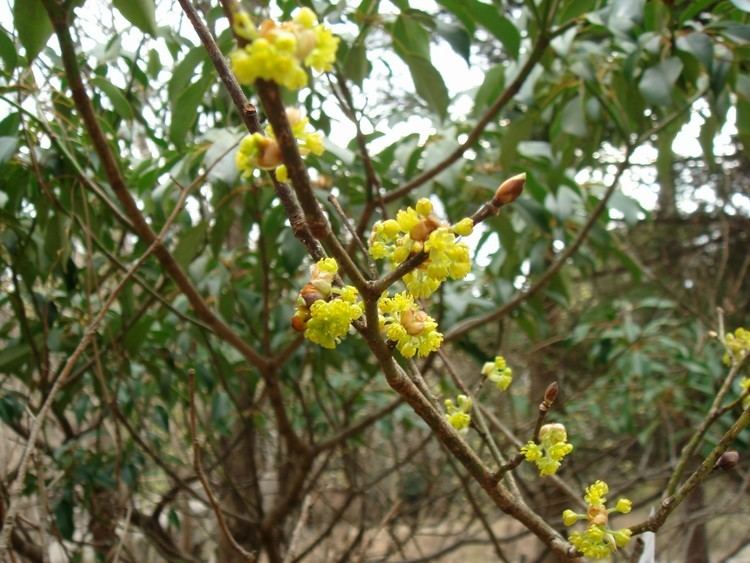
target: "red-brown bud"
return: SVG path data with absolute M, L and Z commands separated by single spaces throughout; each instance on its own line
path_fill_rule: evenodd
M 261 151 L 257 161 L 260 168 L 267 169 L 273 169 L 280 165 L 283 161 L 281 151 L 275 139 L 266 139 L 266 141 L 261 148 Z
M 304 332 L 306 328 L 306 321 L 301 317 L 296 315 L 291 318 L 291 325 L 294 330 L 298 332 Z
M 559 393 L 559 386 L 556 381 L 549 384 L 545 391 L 544 396 L 544 402 L 550 405 L 554 403 Z
M 300 296 L 308 308 L 316 301 L 321 299 L 325 299 L 325 297 L 321 291 L 315 285 L 311 283 L 307 283 L 300 292 Z
M 496 208 L 513 202 L 520 196 L 524 188 L 526 178 L 526 174 L 522 173 L 507 179 L 498 187 L 493 198 L 492 203 Z
M 730 450 L 725 452 L 720 456 L 715 465 L 714 468 L 719 468 L 725 470 L 730 470 L 734 468 L 739 462 L 740 456 L 738 452 L 734 450 Z

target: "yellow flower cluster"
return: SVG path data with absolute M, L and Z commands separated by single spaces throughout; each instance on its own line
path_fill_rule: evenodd
M 485 363 L 482 368 L 481 373 L 488 378 L 488 380 L 495 384 L 497 388 L 503 391 L 507 390 L 512 382 L 512 369 L 508 366 L 504 357 L 502 356 L 496 356 L 494 361 Z
M 318 22 L 314 12 L 305 6 L 297 11 L 292 20 L 278 24 L 271 20 L 264 20 L 256 29 L 247 13 L 243 12 L 236 13 L 233 18 L 233 29 L 239 36 L 248 41 L 246 46 L 233 50 L 230 54 L 232 69 L 239 81 L 244 84 L 252 84 L 258 79 L 271 80 L 293 91 L 307 85 L 308 77 L 302 65 L 321 71 L 330 71 L 335 60 L 339 39 L 326 27 Z
M 750 351 L 750 330 L 740 327 L 732 333 L 727 334 L 725 338 L 724 343 L 726 350 L 723 360 L 726 365 L 731 365 L 735 363 L 741 362 Z
M 400 353 L 406 358 L 410 358 L 416 355 L 423 357 L 439 348 L 443 339 L 443 335 L 437 331 L 437 322 L 419 308 L 411 295 L 405 292 L 401 292 L 390 297 L 386 294 L 379 299 L 378 305 L 381 318 L 381 328 L 387 339 L 395 343 Z
M 329 349 L 333 349 L 346 335 L 352 322 L 360 318 L 364 312 L 362 303 L 358 299 L 358 291 L 354 286 L 334 287 L 333 281 L 338 271 L 338 265 L 333 257 L 319 260 L 312 268 L 310 281 L 301 291 L 296 304 L 295 314 L 292 319 L 292 327 L 299 331 L 309 340 Z
M 278 180 L 284 182 L 288 180 L 286 168 L 282 163 L 282 154 L 270 125 L 265 128 L 265 134 L 253 133 L 246 136 L 242 139 L 235 157 L 235 162 L 243 177 L 249 177 L 255 168 L 268 170 L 275 169 L 275 173 Z M 286 112 L 291 129 L 297 141 L 300 154 L 304 156 L 311 153 L 318 155 L 322 154 L 324 150 L 322 138 L 318 132 L 309 130 L 309 120 L 296 109 L 288 108 Z
M 450 425 L 461 434 L 467 433 L 471 422 L 470 412 L 472 408 L 472 400 L 466 395 L 461 394 L 457 396 L 456 404 L 450 399 L 446 399 L 444 403 L 446 411 L 445 417 Z
M 568 509 L 563 512 L 563 523 L 567 526 L 571 526 L 580 520 L 584 520 L 588 523 L 586 530 L 582 532 L 572 532 L 569 536 L 569 540 L 574 547 L 585 556 L 594 559 L 606 559 L 619 548 L 624 547 L 629 541 L 631 537 L 631 530 L 627 528 L 613 530 L 608 527 L 609 513 L 616 512 L 625 514 L 630 512 L 632 508 L 632 503 L 629 499 L 623 498 L 618 499 L 615 508 L 606 509 L 606 496 L 609 491 L 608 485 L 602 481 L 596 481 L 586 489 L 584 499 L 587 505 L 587 514 L 580 514 Z
M 564 457 L 574 450 L 572 444 L 567 443 L 567 433 L 564 425 L 557 423 L 543 425 L 539 434 L 540 444 L 530 440 L 526 445 L 521 448 L 521 452 L 524 456 L 526 461 L 534 463 L 538 468 L 540 476 L 547 476 L 554 475 L 558 470 Z
M 466 244 L 457 242 L 457 236 L 468 236 L 473 231 L 473 221 L 467 217 L 452 226 L 442 223 L 432 214 L 433 208 L 429 199 L 423 198 L 417 201 L 415 208 L 409 207 L 398 212 L 395 219 L 377 222 L 373 227 L 369 243 L 369 250 L 372 257 L 377 260 L 388 259 L 396 267 L 411 256 L 423 251 L 428 254 L 427 260 L 417 268 L 404 276 L 404 282 L 412 295 L 417 298 L 427 297 L 436 291 L 446 279 L 463 279 L 471 269 L 469 250 Z

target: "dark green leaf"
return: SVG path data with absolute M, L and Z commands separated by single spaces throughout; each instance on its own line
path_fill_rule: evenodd
M 155 37 L 158 31 L 155 18 L 155 11 L 154 0 L 113 0 L 112 3 L 117 10 L 131 23 L 137 27 L 142 31 Z
M 202 248 L 208 224 L 204 221 L 195 226 L 185 230 L 181 235 L 173 253 L 174 258 L 181 267 L 186 268 Z
M 362 42 L 357 42 L 352 47 L 347 54 L 343 68 L 345 76 L 351 80 L 356 84 L 361 86 L 365 77 L 368 75 L 370 67 L 365 47 Z
M 505 77 L 505 65 L 501 64 L 497 64 L 489 69 L 485 75 L 484 81 L 476 93 L 474 103 L 474 111 L 476 115 L 486 109 L 501 93 L 504 87 Z
M 472 0 L 467 3 L 476 22 L 487 30 L 502 43 L 506 50 L 513 58 L 517 58 L 519 53 L 521 38 L 521 34 L 511 21 L 502 14 L 497 6 L 483 3 L 476 0 Z
M 4 136 L 0 136 L 0 164 L 10 160 L 15 153 L 18 147 L 18 141 L 16 137 Z
M 15 0 L 14 5 L 14 21 L 15 27 L 18 32 L 19 39 L 26 51 L 26 61 L 28 65 L 33 61 L 46 44 L 53 31 L 51 23 L 41 0 Z
M 470 56 L 471 38 L 462 26 L 438 22 L 437 27 L 437 33 L 448 42 L 456 53 L 460 55 L 468 64 L 470 61 Z
M 95 77 L 90 80 L 93 86 L 105 93 L 117 113 L 125 120 L 131 120 L 135 117 L 131 106 L 124 94 L 120 89 L 104 78 L 100 77 Z
M 448 92 L 442 77 L 432 64 L 428 60 L 418 56 L 413 56 L 407 55 L 403 57 L 409 68 L 416 90 L 420 97 L 426 101 L 431 110 L 439 116 L 442 121 L 447 116 L 447 108 L 450 100 Z
M 420 23 L 413 18 L 402 14 L 397 17 L 392 29 L 392 34 L 394 41 L 394 47 L 402 57 L 409 56 L 415 56 L 430 60 L 430 37 L 428 33 Z
M 188 131 L 191 129 L 197 118 L 197 110 L 209 85 L 209 80 L 203 79 L 192 84 L 184 90 L 174 103 L 169 131 L 169 137 L 172 142 L 179 146 L 183 145 Z
M 645 100 L 650 103 L 656 105 L 669 105 L 672 100 L 672 88 L 682 69 L 682 62 L 676 57 L 672 57 L 645 71 L 639 83 L 639 89 Z
M 3 67 L 6 73 L 10 73 L 17 65 L 17 54 L 15 46 L 10 37 L 6 34 L 4 30 L 0 29 L 0 57 L 3 62 Z

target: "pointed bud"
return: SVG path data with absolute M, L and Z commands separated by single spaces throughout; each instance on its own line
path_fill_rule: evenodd
M 306 323 L 305 319 L 298 315 L 294 315 L 291 320 L 291 325 L 294 330 L 298 332 L 304 332 L 306 328 Z
M 544 402 L 550 406 L 554 403 L 559 393 L 559 386 L 556 381 L 549 384 L 545 391 L 544 396 Z
M 715 465 L 714 468 L 719 468 L 725 470 L 730 470 L 734 468 L 739 462 L 740 456 L 738 452 L 734 450 L 730 450 L 725 452 L 720 456 Z
M 493 198 L 492 203 L 496 208 L 513 202 L 520 196 L 524 188 L 526 178 L 526 174 L 522 173 L 507 179 L 498 187 Z
M 308 308 L 312 306 L 313 303 L 318 300 L 325 299 L 325 296 L 319 287 L 312 283 L 307 283 L 300 292 L 300 296 Z M 328 284 L 329 289 L 331 284 Z

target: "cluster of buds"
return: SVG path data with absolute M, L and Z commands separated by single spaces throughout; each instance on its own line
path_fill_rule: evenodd
M 277 180 L 284 182 L 288 180 L 286 167 L 283 163 L 282 154 L 270 124 L 265 130 L 265 134 L 256 132 L 245 136 L 240 143 L 239 148 L 235 156 L 235 162 L 243 177 L 249 177 L 255 169 L 274 170 Z M 299 151 L 302 156 L 312 153 L 318 155 L 322 154 L 324 150 L 322 138 L 318 132 L 309 130 L 309 119 L 305 117 L 295 108 L 287 108 L 286 115 L 292 131 L 297 141 Z
M 472 408 L 472 402 L 471 398 L 463 394 L 459 394 L 456 399 L 456 405 L 450 398 L 444 401 L 446 412 L 445 416 L 448 423 L 457 431 L 462 434 L 467 433 L 471 422 L 470 412 Z
M 744 360 L 750 351 L 750 330 L 740 327 L 735 330 L 734 333 L 730 333 L 725 336 L 724 343 L 726 351 L 723 360 L 726 365 L 734 365 Z
M 469 250 L 466 244 L 457 241 L 457 236 L 469 236 L 473 229 L 473 221 L 468 217 L 451 226 L 439 220 L 433 213 L 433 206 L 429 199 L 423 198 L 417 201 L 415 208 L 409 207 L 398 212 L 395 219 L 377 222 L 373 227 L 369 243 L 369 251 L 372 257 L 377 260 L 388 259 L 395 267 L 412 256 L 424 251 L 428 257 L 419 267 L 405 275 L 403 279 L 409 292 L 416 298 L 427 297 L 436 291 L 446 279 L 463 279 L 471 269 Z
M 536 464 L 541 477 L 553 475 L 559 470 L 563 458 L 573 451 L 573 445 L 567 442 L 567 433 L 564 425 L 557 423 L 543 425 L 540 430 L 539 435 L 540 444 L 530 441 L 520 449 L 526 461 Z
M 242 11 L 235 13 L 233 17 L 233 31 L 248 43 L 230 52 L 232 69 L 241 84 L 252 84 L 258 79 L 270 80 L 291 90 L 299 89 L 307 84 L 308 76 L 302 65 L 321 71 L 330 71 L 335 60 L 339 41 L 326 26 L 318 23 L 316 15 L 308 8 L 304 7 L 297 11 L 292 20 L 280 23 L 267 19 L 256 28 L 248 14 Z
M 356 288 L 352 286 L 336 287 L 332 284 L 338 271 L 338 265 L 334 258 L 326 258 L 319 261 L 312 267 L 310 280 L 300 292 L 291 325 L 294 329 L 304 333 L 305 338 L 326 348 L 333 349 L 348 332 L 351 324 L 362 316 L 364 311 Z
M 406 358 L 410 358 L 416 355 L 423 357 L 439 348 L 443 339 L 443 335 L 437 331 L 437 322 L 421 309 L 410 294 L 402 292 L 391 297 L 387 294 L 383 295 L 378 302 L 380 317 L 381 330 L 389 341 L 394 342 L 400 353 Z
M 632 508 L 632 503 L 629 499 L 623 498 L 618 499 L 614 508 L 606 509 L 606 496 L 609 491 L 608 485 L 602 481 L 597 481 L 586 489 L 585 500 L 587 507 L 587 514 L 580 514 L 569 509 L 564 511 L 562 516 L 565 526 L 571 526 L 580 520 L 587 522 L 587 529 L 582 532 L 572 532 L 569 536 L 569 540 L 574 547 L 585 556 L 594 559 L 606 559 L 619 548 L 624 547 L 629 541 L 631 537 L 631 530 L 626 528 L 615 530 L 610 529 L 608 521 L 610 513 L 617 512 L 625 514 L 630 512 Z
M 502 356 L 496 356 L 494 361 L 485 363 L 482 368 L 481 373 L 491 382 L 495 384 L 497 388 L 503 391 L 507 390 L 512 382 L 512 369 L 508 366 L 504 357 Z

